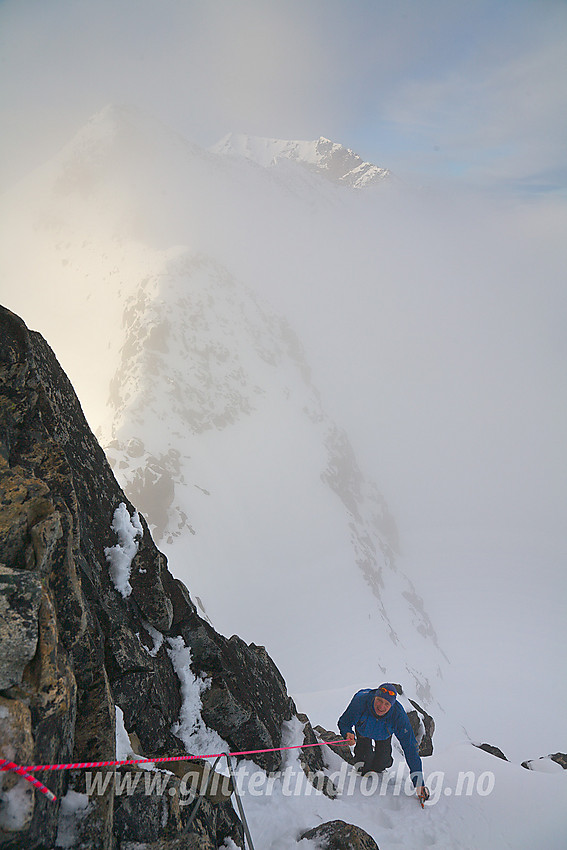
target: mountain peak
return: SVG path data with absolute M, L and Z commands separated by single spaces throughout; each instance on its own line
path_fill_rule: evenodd
M 382 180 L 391 174 L 388 170 L 366 162 L 351 149 L 322 136 L 312 141 L 283 140 L 229 133 L 211 149 L 218 154 L 235 157 L 243 157 L 265 168 L 275 167 L 284 160 L 290 160 L 321 174 L 332 181 L 347 185 L 353 188 L 360 188 Z

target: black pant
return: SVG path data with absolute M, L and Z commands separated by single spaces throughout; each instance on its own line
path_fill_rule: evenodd
M 370 771 L 381 772 L 392 765 L 393 761 L 392 754 L 391 736 L 384 740 L 373 741 L 373 739 L 364 737 L 357 734 L 357 738 L 354 753 L 355 763 L 362 762 L 362 774 L 366 774 Z

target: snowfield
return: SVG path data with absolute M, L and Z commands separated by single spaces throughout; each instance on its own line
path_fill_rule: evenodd
M 399 754 L 387 774 L 390 778 L 385 790 L 375 777 L 374 789 L 366 777 L 354 776 L 349 765 L 344 793 L 333 801 L 315 790 L 306 795 L 297 751 L 290 751 L 284 769 L 290 770 L 293 779 L 276 780 L 271 796 L 258 796 L 246 792 L 248 776 L 240 780 L 244 790 L 243 802 L 255 847 L 267 850 L 318 849 L 313 841 L 305 840 L 295 844 L 299 835 L 318 824 L 338 819 L 361 827 L 373 837 L 381 850 L 415 848 L 435 848 L 439 850 L 534 850 L 535 846 L 552 850 L 564 850 L 567 837 L 567 775 L 536 773 L 494 757 L 468 743 L 461 743 L 423 760 L 425 774 L 432 797 L 422 810 L 414 793 L 406 794 L 406 783 L 396 784 L 396 774 L 408 770 Z M 342 760 L 325 746 L 325 757 L 336 772 L 340 772 Z M 252 763 L 246 761 L 239 773 L 259 771 Z M 294 794 L 298 785 L 301 793 Z

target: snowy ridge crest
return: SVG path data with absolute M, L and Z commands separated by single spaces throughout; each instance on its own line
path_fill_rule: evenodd
M 212 148 L 213 152 L 227 156 L 238 156 L 243 157 L 265 168 L 277 167 L 282 161 L 290 160 L 321 174 L 332 181 L 358 189 L 381 181 L 390 176 L 388 170 L 364 161 L 354 151 L 324 137 L 311 141 L 282 140 L 236 134 L 228 134 Z

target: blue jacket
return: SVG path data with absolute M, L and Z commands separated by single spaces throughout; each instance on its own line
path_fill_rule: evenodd
M 375 713 L 373 705 L 376 694 L 376 689 L 365 689 L 356 693 L 345 711 L 338 720 L 338 726 L 343 739 L 346 734 L 353 731 L 353 724 L 358 735 L 378 741 L 386 740 L 393 734 L 397 737 L 402 747 L 412 778 L 414 786 L 423 784 L 422 762 L 419 755 L 417 742 L 407 714 L 397 699 L 386 714 L 380 717 Z

